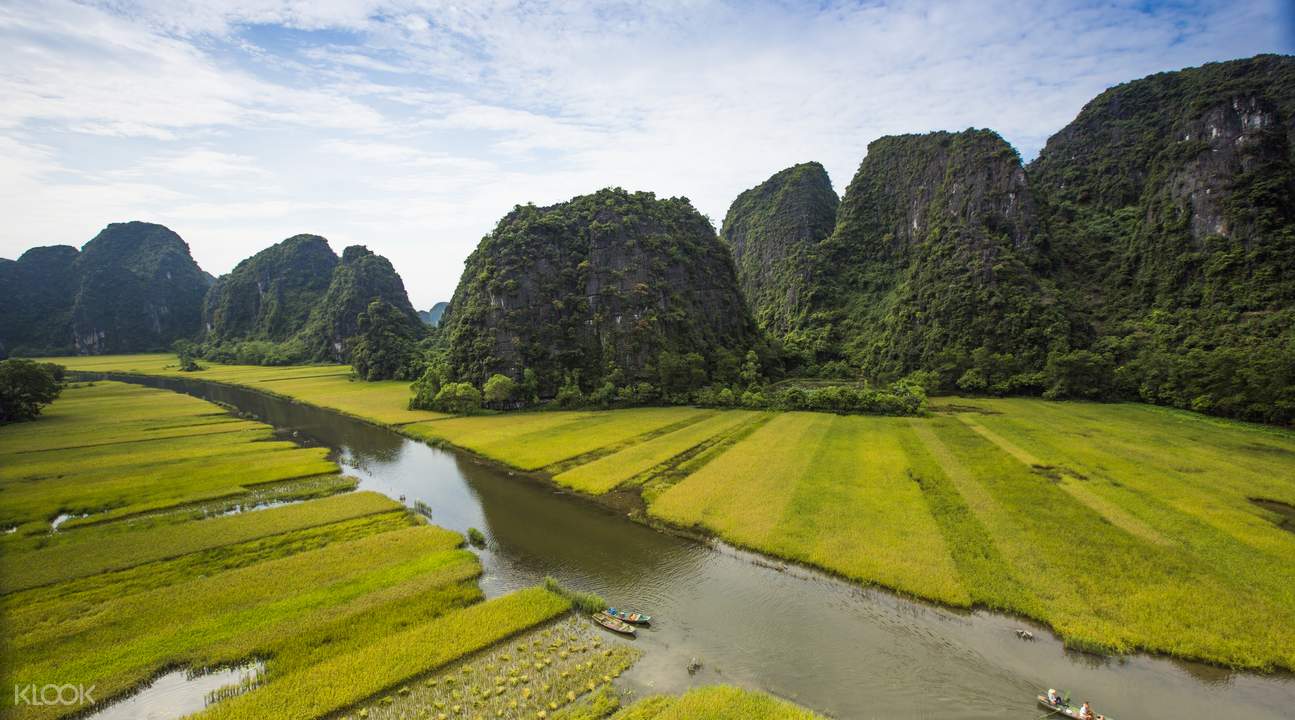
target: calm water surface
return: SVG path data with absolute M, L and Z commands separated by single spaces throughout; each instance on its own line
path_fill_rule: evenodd
M 433 523 L 462 532 L 474 526 L 487 535 L 482 588 L 491 597 L 553 577 L 569 586 L 597 592 L 613 603 L 649 612 L 658 620 L 634 641 L 646 653 L 623 680 L 635 693 L 679 692 L 696 685 L 724 682 L 767 690 L 839 718 L 1039 718 L 1034 698 L 1041 687 L 1068 688 L 1114 718 L 1295 718 L 1295 682 L 1290 675 L 1262 676 L 1146 656 L 1110 658 L 1066 651 L 1049 632 L 1016 619 L 988 612 L 958 612 L 860 587 L 797 567 L 790 567 L 718 544 L 697 543 L 650 529 L 591 503 L 459 453 L 442 450 L 337 414 L 244 390 L 182 379 L 113 378 L 183 391 L 240 408 L 303 440 L 331 447 L 346 471 L 360 479 L 360 487 L 431 506 Z M 1029 626 L 1037 639 L 1022 642 L 1013 630 Z M 694 676 L 684 668 L 694 656 L 704 664 Z

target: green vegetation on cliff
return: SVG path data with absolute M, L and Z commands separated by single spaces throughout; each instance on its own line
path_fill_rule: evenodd
M 719 237 L 733 254 L 741 289 L 761 330 L 779 337 L 797 324 L 804 312 L 806 302 L 812 291 L 810 281 L 811 256 L 817 245 L 833 232 L 839 200 L 824 168 L 819 163 L 809 162 L 782 170 L 761 184 L 740 194 L 727 213 Z
M 1261 56 L 1151 76 L 1112 88 L 1091 101 L 1071 124 L 1051 138 L 1028 172 L 1055 241 L 1063 283 L 1088 311 L 1098 336 L 1092 348 L 1112 370 L 1105 389 L 1111 394 L 1248 419 L 1287 423 L 1295 418 L 1295 57 Z
M 523 382 L 526 369 L 535 374 L 538 393 L 544 397 L 602 392 L 610 396 L 645 383 L 667 394 L 688 393 L 712 381 L 733 382 L 747 350 L 761 348 L 757 330 L 738 290 L 733 263 L 707 220 L 684 198 L 659 199 L 650 193 L 606 189 L 550 207 L 520 206 L 507 215 L 470 256 L 444 321 L 448 342 L 448 371 L 453 377 L 479 384 L 497 372 Z
M 312 235 L 297 235 L 274 245 L 242 261 L 228 274 L 218 278 L 207 295 L 204 312 L 204 322 L 207 341 L 217 343 L 230 340 L 257 340 L 284 342 L 299 333 L 327 290 L 339 261 L 323 237 Z
M 10 353 L 32 355 L 74 351 L 85 354 L 155 350 L 168 347 L 176 340 L 194 336 L 201 326 L 202 302 L 211 280 L 193 261 L 186 242 L 164 226 L 144 222 L 111 223 L 79 251 L 67 246 L 32 248 L 15 261 L 0 261 L 0 348 Z
M 322 237 L 298 234 L 240 263 L 234 271 L 218 280 L 208 296 L 206 306 L 206 337 L 200 352 L 208 359 L 226 362 L 277 365 L 305 362 L 350 362 L 356 347 L 362 348 L 362 356 L 356 363 L 364 379 L 415 378 L 422 372 L 422 360 L 417 345 L 425 330 L 408 299 L 403 282 L 388 260 L 359 245 L 346 248 L 340 261 Z

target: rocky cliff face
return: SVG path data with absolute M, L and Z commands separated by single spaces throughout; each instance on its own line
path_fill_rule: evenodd
M 734 256 L 740 288 L 760 328 L 780 337 L 801 322 L 810 290 L 807 284 L 816 248 L 833 230 L 839 201 L 825 169 L 819 163 L 809 162 L 782 170 L 761 184 L 740 194 L 727 213 L 719 237 Z
M 1064 287 L 1082 301 L 1097 330 L 1095 346 L 1120 368 L 1122 393 L 1149 401 L 1256 419 L 1283 421 L 1295 417 L 1295 253 L 1295 57 L 1261 56 L 1151 76 L 1112 88 L 1091 101 L 1071 124 L 1051 138 L 1029 171 L 1057 251 Z
M 1040 229 L 1022 165 L 1015 151 L 993 131 L 972 130 L 888 137 L 873 142 L 841 202 L 833 235 L 823 244 L 814 277 L 813 315 L 802 329 L 818 356 L 837 354 L 872 377 L 889 378 L 916 369 L 939 369 L 950 384 L 969 368 L 976 351 L 998 354 L 1014 373 L 1039 369 L 1059 312 L 1042 276 L 1046 263 L 1047 239 Z
M 217 341 L 248 339 L 282 342 L 301 331 L 314 308 L 318 306 L 328 289 L 339 261 L 324 238 L 313 235 L 297 235 L 270 247 L 241 262 L 228 274 L 218 279 L 207 295 L 204 311 L 204 325 L 208 340 Z
M 75 352 L 85 354 L 135 352 L 168 348 L 175 340 L 195 336 L 201 326 L 202 301 L 210 279 L 194 262 L 185 241 L 164 226 L 140 222 L 112 223 L 80 250 L 64 246 L 32 249 L 18 260 L 0 267 L 0 303 L 4 307 L 3 343 L 11 349 L 27 353 Z
M 741 356 L 757 342 L 757 331 L 738 289 L 733 263 L 706 219 L 684 198 L 658 199 L 652 194 L 608 189 L 550 207 L 521 206 L 505 217 L 467 260 L 463 276 L 446 315 L 452 372 L 477 383 L 496 371 L 520 378 L 524 369 L 535 370 L 546 392 L 574 373 L 587 389 L 608 381 L 617 384 L 654 379 L 659 353 L 696 354 L 713 364 L 721 350 Z
M 1058 240 L 1073 268 L 1072 278 L 1097 304 L 1102 318 L 1140 314 L 1154 305 L 1166 309 L 1219 304 L 1254 310 L 1292 296 L 1283 290 L 1275 294 L 1272 278 L 1295 271 L 1288 235 L 1295 217 L 1295 168 L 1291 165 L 1295 136 L 1295 58 L 1263 56 L 1152 76 L 1110 89 L 1086 105 L 1075 121 L 1051 138 L 1029 171 Z
M 408 298 L 403 282 L 387 259 L 370 251 L 365 246 L 348 246 L 333 273 L 328 287 L 310 315 L 299 337 L 306 347 L 307 352 L 312 359 L 343 362 L 349 360 L 348 340 L 359 333 L 359 317 L 373 301 L 380 300 L 391 306 L 408 321 L 410 333 L 419 337 L 423 331 L 422 325 Z

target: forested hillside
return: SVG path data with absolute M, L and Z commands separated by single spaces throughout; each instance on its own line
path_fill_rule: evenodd
M 351 362 L 354 343 L 361 333 L 361 315 L 367 313 L 372 303 L 380 303 L 383 332 L 390 331 L 403 338 L 398 354 L 407 355 L 415 350 L 403 340 L 416 341 L 424 334 L 423 326 L 409 301 L 404 284 L 388 260 L 359 245 L 346 248 L 340 260 L 322 237 L 298 234 L 241 262 L 231 273 L 218 279 L 206 301 L 206 332 L 196 352 L 210 359 L 255 364 L 284 364 L 296 362 Z M 403 366 L 405 357 L 393 361 L 393 366 Z
M 1110 394 L 1256 420 L 1289 421 L 1295 417 L 1295 57 L 1263 56 L 1152 76 L 1115 87 L 1092 100 L 1073 122 L 1052 138 L 1028 171 L 1055 242 L 1063 286 L 1080 301 L 1098 336 L 1092 345 Z
M 659 199 L 649 193 L 607 189 L 550 207 L 520 206 L 506 216 L 467 260 L 464 274 L 444 319 L 449 346 L 449 371 L 458 378 L 481 384 L 494 372 L 520 379 L 530 370 L 540 395 L 549 397 L 563 384 L 585 391 L 632 389 L 639 383 L 660 384 L 665 393 L 688 392 L 712 381 L 735 382 L 744 354 L 760 345 L 758 332 L 738 289 L 732 260 L 707 220 L 684 198 Z
M 211 280 L 195 263 L 185 242 L 172 231 L 160 225 L 140 222 L 112 223 L 78 250 L 68 246 L 32 248 L 15 261 L 0 261 L 0 346 L 14 354 L 50 354 L 64 352 L 95 354 L 154 350 L 169 347 L 173 341 L 195 335 L 201 326 L 202 301 Z

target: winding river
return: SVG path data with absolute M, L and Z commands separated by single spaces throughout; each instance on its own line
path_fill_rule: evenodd
M 837 718 L 1039 718 L 1034 697 L 1042 687 L 1066 688 L 1116 718 L 1295 718 L 1295 680 L 1289 675 L 1257 675 L 1151 656 L 1105 657 L 1068 651 L 1047 631 L 1018 619 L 988 612 L 958 612 L 859 586 L 716 544 L 701 543 L 655 531 L 595 504 L 459 453 L 443 450 L 332 412 L 232 387 L 185 379 L 100 376 L 185 392 L 249 412 L 301 441 L 329 446 L 347 473 L 360 478 L 360 487 L 431 506 L 434 523 L 462 532 L 473 526 L 485 531 L 482 588 L 489 597 L 537 583 L 546 575 L 654 615 L 659 620 L 634 641 L 645 655 L 623 680 L 634 693 L 680 692 L 694 685 L 723 682 L 764 689 Z M 1016 628 L 1030 628 L 1035 640 L 1019 640 Z M 703 664 L 694 675 L 685 669 L 693 657 Z

